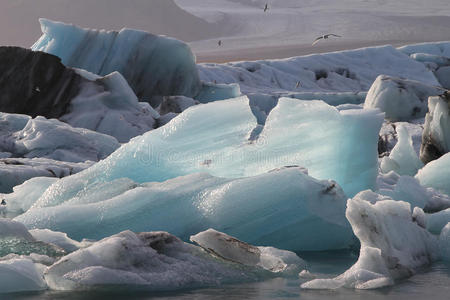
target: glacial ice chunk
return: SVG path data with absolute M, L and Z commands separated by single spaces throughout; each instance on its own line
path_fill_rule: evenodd
M 440 234 L 439 240 L 440 244 L 441 257 L 443 260 L 450 261 L 450 221 L 443 229 Z
M 342 287 L 361 289 L 371 289 L 393 284 L 393 280 L 412 276 L 418 268 L 428 265 L 439 258 L 439 246 L 437 238 L 413 220 L 410 204 L 405 202 L 388 200 L 370 191 L 363 191 L 348 201 L 346 215 L 352 226 L 354 232 L 361 242 L 360 256 L 357 262 L 346 272 L 333 279 L 316 279 L 303 284 L 301 288 L 318 289 L 334 289 Z
M 141 184 L 133 184 L 124 178 L 102 184 L 84 185 L 85 181 L 81 179 L 68 181 L 69 187 L 84 186 L 76 193 L 72 194 L 69 198 L 55 197 L 57 183 L 48 189 L 40 199 L 24 214 L 15 218 L 30 228 L 49 229 L 66 233 L 77 241 L 86 238 L 97 240 L 127 229 L 137 232 L 160 230 L 171 232 L 184 240 L 188 240 L 190 235 L 211 228 L 215 228 L 239 239 L 257 245 L 268 245 L 287 250 L 324 250 L 348 248 L 355 241 L 345 217 L 345 202 L 347 198 L 340 187 L 333 181 L 320 181 L 306 175 L 303 169 L 291 167 L 252 177 L 236 179 L 217 178 L 207 174 L 193 174 L 176 178 L 163 182 L 152 182 Z M 62 196 L 70 196 L 64 190 Z
M 65 65 L 83 69 L 102 76 L 118 71 L 123 75 L 135 92 L 138 98 L 148 100 L 154 106 L 158 106 L 158 97 L 170 95 L 181 95 L 192 97 L 200 92 L 201 84 L 199 78 L 194 56 L 186 44 L 173 38 L 153 35 L 147 32 L 123 28 L 120 32 L 91 29 L 84 29 L 76 26 L 44 19 L 40 19 L 43 36 L 32 46 L 33 50 L 46 52 L 60 57 Z
M 207 251 L 219 257 L 235 262 L 250 266 L 258 266 L 275 273 L 282 273 L 297 274 L 302 270 L 306 268 L 306 263 L 294 253 L 289 251 L 277 249 L 272 247 L 258 247 L 250 245 L 233 237 L 217 231 L 213 229 L 209 229 L 205 231 L 190 237 L 191 241 L 196 243 Z
M 125 231 L 95 243 L 87 248 L 81 249 L 66 256 L 48 268 L 45 274 L 45 278 L 50 288 L 58 290 L 103 289 L 111 290 L 115 287 L 123 287 L 148 290 L 172 290 L 210 286 L 256 280 L 265 276 L 274 276 L 261 268 L 260 270 L 213 257 L 203 251 L 198 247 L 184 243 L 176 237 L 166 232 L 149 232 L 136 234 L 130 231 Z
M 395 128 L 398 134 L 398 142 L 392 150 L 389 157 L 383 157 L 380 163 L 380 167 L 383 173 L 387 173 L 394 170 L 397 174 L 404 175 L 414 176 L 419 169 L 423 167 L 423 164 L 419 158 L 413 147 L 413 142 L 411 136 L 410 136 L 406 127 L 401 124 Z
M 423 186 L 430 187 L 438 191 L 446 194 L 450 196 L 450 153 L 447 153 L 438 159 L 431 162 L 426 165 L 421 169 L 420 169 L 415 177 L 418 179 Z
M 0 294 L 19 292 L 40 291 L 47 289 L 47 286 L 43 278 L 41 269 L 37 268 L 35 263 L 29 259 L 13 258 L 15 259 L 4 260 L 0 260 Z
M 450 208 L 441 211 L 426 215 L 427 225 L 427 229 L 431 232 L 435 234 L 439 234 L 441 231 L 447 224 L 450 220 Z
M 201 80 L 208 82 L 228 83 L 239 83 L 241 89 L 244 94 L 251 93 L 276 94 L 290 92 L 344 92 L 367 91 L 375 80 L 377 76 L 383 74 L 396 77 L 407 77 L 407 79 L 419 81 L 429 85 L 440 86 L 432 72 L 421 63 L 413 60 L 391 46 L 382 46 L 380 47 L 371 47 L 353 50 L 311 55 L 282 59 L 257 61 L 253 62 L 235 62 L 224 64 L 203 63 L 198 65 Z
M 450 198 L 448 195 L 440 193 L 432 188 L 422 186 L 416 178 L 409 176 L 401 176 L 392 171 L 386 174 L 380 174 L 377 180 L 377 193 L 383 195 L 387 196 L 395 200 L 404 201 L 410 203 L 412 207 L 419 207 L 430 213 L 444 210 L 450 207 Z
M 0 159 L 0 185 L 0 193 L 9 193 L 13 192 L 13 188 L 34 177 L 55 177 L 60 178 L 77 173 L 91 166 L 95 162 L 89 161 L 81 163 L 72 163 L 43 158 L 7 158 L 5 159 Z M 32 196 L 34 193 L 30 195 L 29 200 L 24 200 L 24 203 L 30 203 L 37 200 Z M 43 189 L 44 185 L 38 188 Z
M 422 142 L 420 154 L 420 159 L 426 164 L 440 157 L 450 151 L 450 110 L 449 106 L 450 102 L 450 94 L 446 93 L 438 97 L 430 97 L 428 102 L 429 112 L 426 116 L 424 129 L 422 138 Z
M 153 129 L 156 125 L 155 119 L 160 115 L 150 107 L 144 108 L 140 105 L 138 100 L 135 94 L 121 74 L 116 71 L 104 77 L 100 77 L 94 80 L 83 82 L 80 87 L 80 91 L 78 95 L 71 100 L 67 113 L 61 116 L 60 120 L 69 124 L 75 127 L 80 127 L 115 137 L 120 142 L 124 143 L 135 137 Z
M 48 177 L 35 177 L 30 179 L 19 185 L 13 186 L 13 193 L 5 194 L 1 196 L 6 202 L 8 211 L 13 212 L 22 213 L 28 210 L 45 191 L 49 186 L 56 182 L 60 178 Z
M 443 89 L 425 84 L 417 81 L 402 79 L 384 75 L 379 75 L 368 92 L 363 108 L 378 108 L 386 114 L 386 119 L 392 121 L 407 121 L 413 119 L 424 117 L 428 110 L 427 103 L 428 96 L 436 96 L 443 93 Z

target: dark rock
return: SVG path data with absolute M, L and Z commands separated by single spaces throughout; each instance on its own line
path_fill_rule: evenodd
M 2 112 L 26 114 L 34 117 L 40 115 L 49 118 L 58 118 L 66 112 L 71 100 L 78 94 L 80 84 L 85 80 L 73 70 L 64 66 L 59 58 L 53 55 L 41 52 L 35 52 L 27 49 L 16 47 L 0 47 L 0 111 Z

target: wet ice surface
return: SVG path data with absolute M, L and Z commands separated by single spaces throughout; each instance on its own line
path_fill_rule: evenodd
M 64 300 L 117 299 L 121 300 L 136 299 L 142 300 L 153 299 L 228 299 L 312 299 L 316 300 L 337 299 L 353 300 L 357 299 L 372 300 L 409 299 L 413 300 L 432 299 L 447 299 L 450 291 L 450 263 L 438 262 L 406 280 L 399 281 L 395 286 L 373 290 L 356 290 L 350 289 L 328 290 L 303 290 L 298 287 L 307 279 L 295 279 L 277 278 L 261 282 L 232 285 L 225 285 L 219 288 L 210 288 L 186 291 L 159 293 L 138 292 L 132 293 L 127 291 L 95 292 L 60 292 L 50 291 L 39 293 L 24 293 L 7 295 L 7 300 Z M 312 274 L 326 274 L 331 277 L 338 275 L 350 267 L 357 259 L 356 254 L 346 251 L 336 251 L 332 252 L 303 252 L 298 254 L 307 261 Z

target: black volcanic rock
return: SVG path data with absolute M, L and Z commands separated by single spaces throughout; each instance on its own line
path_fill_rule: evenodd
M 81 83 L 86 80 L 75 72 L 73 69 L 65 67 L 61 62 L 60 58 L 56 56 L 42 52 L 35 52 L 31 50 L 18 47 L 0 47 L 0 112 L 27 114 L 33 117 L 40 115 L 49 118 L 57 118 L 63 115 L 67 110 L 71 100 L 79 93 Z

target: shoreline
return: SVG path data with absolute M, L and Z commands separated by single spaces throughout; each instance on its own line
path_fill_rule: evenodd
M 340 51 L 350 50 L 367 47 L 373 47 L 387 45 L 391 45 L 394 47 L 399 47 L 410 44 L 433 42 L 440 42 L 446 40 L 382 40 L 380 41 L 362 41 L 340 42 L 326 43 L 329 41 L 324 41 L 324 43 L 313 46 L 309 44 L 297 44 L 281 46 L 272 46 L 245 48 L 216 51 L 197 51 L 193 49 L 193 51 L 197 59 L 197 63 L 223 63 L 245 61 L 270 60 L 275 59 L 285 59 L 293 57 Z

